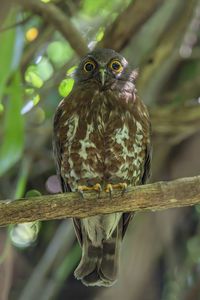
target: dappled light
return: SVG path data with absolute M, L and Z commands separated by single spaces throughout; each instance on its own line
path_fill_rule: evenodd
M 153 0 L 149 1 L 121 0 L 79 0 L 73 1 L 51 0 L 9 0 L 1 2 L 0 18 L 0 224 L 7 226 L 0 228 L 0 299 L 5 300 L 66 300 L 199 300 L 200 291 L 200 208 L 199 181 L 200 159 L 200 4 L 199 0 Z M 78 239 L 82 243 L 81 218 L 95 215 L 122 212 L 126 203 L 127 214 L 132 210 L 140 211 L 134 215 L 122 243 L 118 279 L 112 287 L 86 287 L 73 276 L 81 257 L 81 248 L 76 240 L 71 220 L 63 217 L 73 217 Z M 125 161 L 133 145 L 132 136 L 137 140 L 134 150 L 141 153 L 141 171 L 149 168 L 151 157 L 150 148 L 153 148 L 150 184 L 137 186 L 139 181 L 129 185 L 123 199 L 120 191 L 114 190 L 108 195 L 105 190 L 85 191 L 82 196 L 77 192 L 61 194 L 61 190 L 71 191 L 68 179 L 75 175 L 74 165 L 89 164 L 88 175 L 93 166 L 105 170 L 109 163 L 115 177 L 118 169 L 115 163 L 118 158 Z M 76 72 L 82 58 L 89 52 L 101 48 L 114 49 L 122 59 L 114 57 L 109 60 L 103 56 L 101 68 L 95 79 L 95 88 L 88 83 L 80 87 Z M 53 121 L 56 132 L 59 118 L 65 118 L 65 114 L 71 114 L 56 138 L 54 153 L 52 145 Z M 72 155 L 73 160 L 69 159 L 63 169 L 59 166 L 65 157 L 61 149 L 60 136 L 62 141 L 67 135 L 68 139 L 64 146 Z M 69 104 L 66 111 L 59 110 L 54 123 L 53 118 L 59 104 L 65 97 Z M 137 162 L 132 156 L 124 165 L 135 174 Z M 83 76 L 98 68 L 98 63 L 90 60 Z M 118 123 L 123 130 L 116 139 L 108 137 L 113 129 L 118 129 Z M 112 124 L 113 114 L 117 111 L 119 99 L 124 100 L 119 113 Z M 91 158 L 86 161 L 87 149 L 97 140 L 96 150 L 90 147 Z M 142 106 L 138 108 L 139 98 L 147 105 L 151 126 L 148 120 L 148 114 Z M 148 144 L 150 132 L 144 137 L 144 130 L 151 127 L 152 146 Z M 80 140 L 72 143 L 77 127 L 80 133 Z M 110 247 L 105 260 L 108 264 L 113 251 Z M 98 155 L 104 156 L 103 163 L 98 166 Z M 125 229 L 129 221 L 124 214 L 123 224 Z M 75 119 L 73 113 L 76 99 L 78 104 Z M 116 150 L 106 161 L 106 152 Z M 132 110 L 124 115 L 124 110 L 129 104 Z M 92 251 L 89 246 L 90 255 L 93 259 L 97 258 Z M 110 96 L 108 103 L 103 98 L 105 94 Z M 106 83 L 108 69 L 111 80 Z M 80 93 L 74 98 L 74 88 Z M 147 179 L 143 171 L 142 184 Z M 105 229 L 104 223 L 96 230 Z M 90 183 L 90 178 L 86 178 L 86 184 Z M 65 173 L 64 181 L 60 173 Z M 99 275 L 102 270 L 98 264 Z M 80 145 L 83 152 L 78 152 Z M 136 119 L 141 118 L 140 125 Z M 104 150 L 98 154 L 99 148 Z

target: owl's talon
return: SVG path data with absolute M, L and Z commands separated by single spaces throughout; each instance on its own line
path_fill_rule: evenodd
M 115 185 L 109 184 L 107 184 L 106 191 L 107 192 L 109 192 L 110 196 L 110 200 L 112 197 L 112 193 L 113 189 L 121 189 L 122 191 L 122 195 L 123 197 L 125 193 L 127 190 L 127 184 L 125 183 L 120 183 Z
M 81 187 L 78 187 L 78 191 L 82 199 L 84 199 L 83 191 Z
M 106 190 L 107 194 L 108 192 L 111 200 L 112 198 L 112 194 L 113 186 L 111 184 L 107 184 Z
M 101 193 L 102 189 L 99 183 L 98 185 L 98 198 L 102 197 L 101 196 Z
M 86 191 L 97 191 L 98 193 L 98 197 L 100 198 L 101 193 L 102 189 L 100 184 L 97 183 L 96 185 L 92 187 L 88 187 L 83 185 L 84 186 L 79 185 L 81 186 L 78 186 L 78 191 L 80 194 L 82 198 L 83 200 L 84 198 L 83 192 Z
M 124 196 L 124 195 L 127 190 L 127 184 L 125 183 L 121 184 L 123 185 L 122 190 L 122 196 Z

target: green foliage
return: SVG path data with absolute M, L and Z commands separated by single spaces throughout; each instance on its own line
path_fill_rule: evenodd
M 88 0 L 84 0 L 83 5 L 83 9 L 85 13 L 91 16 L 92 16 L 96 15 L 100 10 L 103 14 L 105 10 L 109 10 L 108 11 L 112 8 L 113 4 L 113 2 L 112 1 L 102 0 L 98 1 Z
M 24 194 L 27 182 L 29 167 L 29 159 L 24 158 L 26 159 L 23 160 L 22 167 L 19 173 L 19 177 L 17 183 L 15 194 L 14 198 L 17 199 L 22 198 Z
M 2 99 L 2 95 L 4 91 L 4 87 L 9 77 L 10 73 L 12 69 L 12 64 L 14 47 L 16 32 L 15 28 L 13 28 L 13 29 L 5 31 L 1 33 L 0 34 L 0 85 L 0 103 Z M 16 19 L 17 11 L 13 10 L 9 15 L 6 21 L 3 26 L 4 27 L 8 26 L 14 23 L 16 23 Z M 4 110 L 3 109 L 2 105 L 1 103 L 0 111 Z
M 101 41 L 104 35 L 105 29 L 103 26 L 102 29 L 101 27 L 98 33 L 97 32 L 96 40 L 97 42 Z
M 33 189 L 31 190 L 30 190 L 26 193 L 25 197 L 27 198 L 41 196 L 41 194 L 38 190 L 34 189 Z
M 66 97 L 71 91 L 73 87 L 74 83 L 74 79 L 72 78 L 68 78 L 70 79 L 66 79 L 62 80 L 62 81 L 59 86 L 59 93 L 62 97 Z
M 28 67 L 25 74 L 25 78 L 26 82 L 30 84 L 34 87 L 37 88 L 41 88 L 43 84 L 43 80 L 39 77 L 38 70 L 37 66 L 34 66 L 32 65 Z
M 48 59 L 49 58 L 43 57 L 37 65 L 38 74 L 40 78 L 44 81 L 48 80 L 53 74 L 53 68 L 51 64 Z
M 0 152 L 0 176 L 16 163 L 20 158 L 22 154 L 24 143 L 24 122 L 23 117 L 20 113 L 22 106 L 22 99 L 23 95 L 21 85 L 21 79 L 20 72 L 18 69 L 14 74 L 11 83 L 9 87 L 9 99 L 7 105 L 5 114 L 4 127 L 4 138 L 2 146 Z
M 73 54 L 73 51 L 67 42 L 61 41 L 55 41 L 51 43 L 50 43 L 47 48 L 47 54 L 49 58 L 56 67 L 60 67 L 64 65 L 67 61 L 69 61 Z
M 109 14 L 109 15 L 113 17 L 113 15 L 117 16 L 116 9 L 118 5 L 122 5 L 122 1 L 120 0 L 111 1 L 103 0 L 93 1 L 95 0 L 84 0 L 83 3 L 83 12 L 84 14 L 94 18 L 94 16 L 98 16 L 100 11 L 101 15 L 101 16 L 105 16 Z M 123 5 L 127 5 L 129 4 L 131 0 L 124 0 L 123 3 Z
M 25 24 L 0 32 L 0 102 L 3 97 L 3 102 L 0 106 L 1 127 L 0 134 L 1 141 L 0 148 L 0 172 L 2 184 L 1 189 L 3 199 L 30 197 L 36 197 L 41 195 L 38 190 L 30 190 L 25 194 L 25 190 L 35 187 L 45 193 L 45 179 L 56 172 L 52 157 L 52 119 L 61 96 L 66 97 L 73 88 L 74 81 L 71 76 L 77 66 L 68 69 L 78 57 L 75 52 L 79 49 L 72 49 L 69 43 L 51 20 L 47 24 L 43 14 L 36 14 L 33 10 L 25 11 L 19 7 L 20 13 L 13 10 L 2 27 L 6 27 L 26 19 Z M 122 52 L 135 67 L 139 67 L 141 75 L 145 73 L 146 63 L 150 53 L 153 54 L 152 65 L 156 64 L 164 84 L 162 88 L 157 77 L 152 73 L 145 87 L 146 94 L 152 95 L 151 84 L 155 84 L 159 92 L 160 99 L 156 96 L 153 103 L 165 105 L 165 97 L 178 107 L 184 100 L 187 105 L 193 97 L 195 91 L 189 84 L 198 79 L 200 71 L 200 63 L 192 51 L 192 57 L 187 59 L 179 57 L 175 64 L 170 66 L 170 56 L 174 54 L 174 49 L 166 59 L 166 64 L 170 71 L 170 77 L 163 70 L 164 63 L 157 64 L 157 57 L 153 55 L 160 43 L 162 52 L 170 43 L 161 43 L 173 19 L 173 29 L 177 21 L 172 17 L 176 15 L 174 7 L 178 13 L 180 4 L 170 0 L 156 10 L 152 17 L 143 23 L 136 34 L 130 34 L 129 39 L 123 47 Z M 195 226 L 199 227 L 200 205 L 197 205 L 195 213 L 199 216 L 193 222 L 193 213 L 188 211 L 180 215 L 179 224 L 183 221 L 183 226 L 174 226 L 174 230 L 164 231 L 161 239 L 157 238 L 159 253 L 156 258 L 156 248 L 149 251 L 149 258 L 155 260 L 155 268 L 149 276 L 151 285 L 163 300 L 182 299 L 181 292 L 188 287 L 182 281 L 189 282 L 192 276 L 198 278 L 194 268 L 198 271 L 198 265 L 200 261 L 199 249 L 200 245 L 199 228 L 195 234 Z M 62 249 L 65 254 L 64 260 L 58 255 L 52 262 L 50 269 L 44 271 L 40 259 L 42 255 L 45 259 L 45 264 L 50 259 L 53 247 L 58 245 L 47 246 L 60 221 L 56 221 L 45 222 L 40 233 L 40 241 L 37 243 L 41 222 L 35 222 L 9 226 L 9 232 L 6 244 L 0 256 L 0 263 L 7 263 L 10 254 L 9 249 L 16 250 L 8 243 L 10 242 L 20 249 L 32 248 L 25 253 L 21 253 L 21 275 L 27 274 L 27 267 L 34 274 L 35 267 L 42 278 L 38 291 L 50 287 L 49 298 L 56 298 L 53 294 L 58 293 L 68 277 L 72 272 L 80 259 L 81 251 L 77 242 L 67 253 Z M 81 0 L 71 6 L 67 1 L 39 0 L 44 3 L 51 2 L 65 13 L 71 12 L 67 15 L 82 35 L 89 48 L 93 48 L 103 38 L 105 30 L 132 0 L 115 0 L 111 1 L 103 0 Z M 178 169 L 174 160 L 167 166 L 167 160 L 163 163 L 161 158 L 165 156 L 171 146 L 171 133 L 176 140 L 177 134 L 184 136 L 184 132 L 179 134 L 179 128 L 172 133 L 170 128 L 169 133 L 170 146 L 165 134 L 171 124 L 166 125 L 159 122 L 160 137 L 163 133 L 163 143 L 168 143 L 167 148 L 159 143 L 159 147 L 155 147 L 159 153 L 159 170 L 163 170 L 167 174 L 171 174 L 171 167 L 173 162 L 173 170 Z M 28 283 L 20 279 L 10 283 L 16 294 L 10 296 L 19 299 L 24 286 L 30 287 Z M 39 33 L 38 38 L 32 41 L 27 39 L 26 32 L 32 28 L 37 28 Z M 20 65 L 20 71 L 16 71 L 24 43 L 25 44 Z M 177 43 L 171 43 L 177 46 L 180 38 L 180 32 L 171 30 L 177 33 Z M 24 118 L 26 131 L 26 144 L 24 150 Z M 125 28 L 129 20 L 125 20 L 121 25 L 121 29 Z M 176 152 L 184 147 L 176 143 Z M 198 23 L 199 17 L 192 21 L 193 26 Z M 28 259 L 30 254 L 35 256 L 35 260 Z M 142 243 L 141 251 L 145 250 L 146 244 Z M 34 276 L 32 284 L 33 288 L 36 281 Z M 21 81 L 20 72 L 25 76 Z M 157 283 L 162 276 L 162 284 Z M 155 146 L 157 134 L 155 129 Z M 11 172 L 4 173 L 12 167 Z M 67 297 L 59 295 L 63 300 Z M 143 100 L 149 100 L 146 95 Z M 15 272 L 12 278 L 17 278 Z M 193 153 L 190 148 L 188 154 Z M 190 155 L 192 163 L 194 157 Z M 174 273 L 177 280 L 173 279 Z M 185 167 L 181 164 L 181 170 Z M 190 229 L 185 231 L 186 226 Z M 140 80 L 139 76 L 136 86 Z M 170 250 L 171 245 L 174 251 Z M 123 34 L 117 38 L 122 38 Z M 48 25 L 50 29 L 48 34 Z M 66 79 L 62 80 L 65 75 Z
M 72 66 L 69 70 L 68 68 L 66 75 L 69 76 L 73 74 L 77 67 L 77 65 Z

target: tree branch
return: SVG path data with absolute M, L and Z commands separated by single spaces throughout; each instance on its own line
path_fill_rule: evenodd
M 66 39 L 74 50 L 79 56 L 82 56 L 86 54 L 89 50 L 86 43 L 81 34 L 75 27 L 66 14 L 63 13 L 57 6 L 52 3 L 44 3 L 38 0 L 28 0 L 30 1 L 22 0 L 18 0 L 18 3 L 26 10 L 30 10 L 35 13 L 43 16 L 44 20 L 53 25 L 57 30 L 61 32 Z
M 151 107 L 150 110 L 151 121 L 153 130 L 153 136 L 157 138 L 166 139 L 168 140 L 168 144 L 173 145 L 177 144 L 181 142 L 196 132 L 200 131 L 200 105 L 196 105 L 184 106 L 184 105 L 176 107 L 172 105 L 158 106 Z
M 146 209 L 154 211 L 164 209 L 194 205 L 200 202 L 200 176 L 185 178 L 167 182 L 159 182 L 142 186 L 129 186 L 123 198 L 120 191 L 114 192 L 113 198 L 109 199 L 107 194 L 103 191 L 101 199 L 98 199 L 96 194 L 93 192 L 85 192 L 85 200 L 81 199 L 78 193 L 70 193 L 50 195 L 14 200 L 6 200 L 0 201 L 0 226 L 34 221 L 39 220 L 59 219 L 64 218 L 77 217 L 81 218 L 99 214 L 104 214 L 116 212 L 138 211 L 144 209 Z
M 127 44 L 129 40 L 141 27 L 155 12 L 158 7 L 163 4 L 163 0 L 152 0 L 148 2 L 137 0 L 132 0 L 128 7 L 126 8 L 108 28 L 105 32 L 103 39 L 97 45 L 98 48 L 111 48 L 115 50 L 115 51 L 119 51 Z

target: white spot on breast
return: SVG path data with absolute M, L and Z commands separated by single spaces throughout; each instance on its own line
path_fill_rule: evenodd
M 94 130 L 93 124 L 88 124 L 87 127 L 86 135 L 84 139 L 82 140 L 80 140 L 81 147 L 79 151 L 79 156 L 85 160 L 87 159 L 87 153 L 86 149 L 89 148 L 96 148 L 96 146 L 92 141 L 91 143 L 90 136 L 90 135 Z
M 142 131 L 142 126 L 137 120 L 136 123 L 137 131 Z
M 141 141 L 143 139 L 143 135 L 137 134 L 136 135 L 135 139 Z
M 115 133 L 114 133 L 116 137 L 116 142 L 120 144 L 123 143 L 124 145 L 124 139 L 129 139 L 129 131 L 126 125 L 124 124 L 123 128 L 122 129 L 120 128 L 115 130 Z
M 78 115 L 73 115 L 63 124 L 66 126 L 68 126 L 67 137 L 67 139 L 66 146 L 69 147 L 69 143 L 73 140 L 76 134 L 78 124 L 79 120 L 79 119 Z
M 70 173 L 70 177 L 75 177 L 73 178 L 77 179 L 77 175 L 73 169 L 71 169 Z

